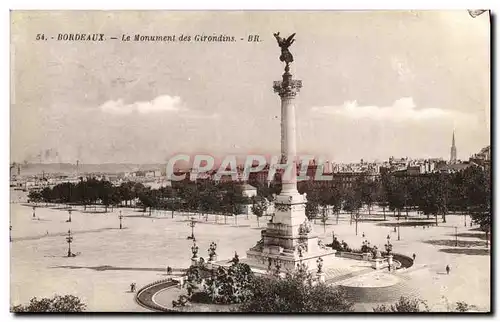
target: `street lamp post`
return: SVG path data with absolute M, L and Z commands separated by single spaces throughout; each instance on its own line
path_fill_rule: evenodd
M 71 213 L 72 215 L 72 209 L 69 209 L 68 211 L 69 217 L 67 221 L 68 222 L 72 222 Z
M 72 240 L 73 242 L 73 237 L 71 235 L 71 230 L 68 230 L 68 237 L 66 237 L 66 240 L 68 244 L 68 252 L 67 256 L 69 257 L 72 257 L 71 246 Z
M 390 242 L 390 237 L 391 236 L 387 235 L 387 243 L 384 245 L 387 253 L 388 266 L 388 270 L 391 271 L 392 260 L 392 256 L 391 254 L 393 247 L 393 246 Z
M 193 241 L 197 240 L 195 239 L 194 230 L 195 225 L 196 227 L 196 222 L 194 217 L 191 217 L 191 220 L 189 224 L 187 225 L 191 227 L 191 236 L 188 236 L 187 239 L 192 239 Z
M 464 214 L 464 227 L 467 227 L 466 218 L 466 214 Z
M 9 239 L 11 243 L 12 241 L 11 233 L 12 229 L 12 225 L 10 225 L 9 230 Z
M 355 223 L 355 233 L 357 237 L 358 234 L 358 223 L 359 215 L 358 213 L 354 215 Z
M 119 218 L 120 224 L 119 225 L 119 229 L 122 229 L 122 220 L 123 216 L 122 215 L 122 211 L 120 210 Z
M 455 241 L 455 247 L 458 247 L 458 239 L 457 226 L 453 227 L 455 228 L 455 238 L 456 236 Z
M 398 240 L 399 242 L 400 240 L 400 225 L 399 218 L 398 216 L 397 226 Z
M 32 207 L 33 211 L 32 217 L 35 218 L 36 217 L 35 212 L 36 206 L 34 206 Z

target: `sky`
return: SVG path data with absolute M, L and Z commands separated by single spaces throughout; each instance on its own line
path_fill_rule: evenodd
M 36 161 L 41 150 L 45 162 L 114 163 L 163 163 L 176 153 L 206 153 L 218 156 L 229 154 L 280 154 L 280 97 L 272 91 L 272 82 L 281 78 L 284 64 L 279 61 L 280 50 L 272 33 L 279 31 L 284 37 L 294 32 L 296 41 L 290 48 L 295 60 L 291 65 L 291 73 L 304 84 L 295 101 L 297 108 L 297 143 L 299 153 L 319 156 L 335 162 L 386 160 L 389 156 L 415 158 L 438 157 L 449 159 L 452 134 L 455 130 L 458 159 L 466 159 L 490 143 L 490 22 L 487 13 L 472 19 L 466 10 L 451 11 L 341 11 L 295 12 L 290 11 L 248 12 L 113 11 L 75 12 L 59 11 L 31 12 L 11 12 L 11 161 Z M 235 36 L 236 42 L 123 42 L 122 35 L 146 35 Z M 94 43 L 56 41 L 58 33 L 100 33 L 120 39 Z M 248 35 L 259 35 L 260 42 L 247 42 Z M 36 34 L 43 34 L 50 40 L 36 41 Z

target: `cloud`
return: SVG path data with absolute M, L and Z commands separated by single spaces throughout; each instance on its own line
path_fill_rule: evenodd
M 473 122 L 474 116 L 470 114 L 457 111 L 447 110 L 435 108 L 425 108 L 417 109 L 414 101 L 412 97 L 406 97 L 396 100 L 392 105 L 383 107 L 375 106 L 359 106 L 357 101 L 347 101 L 341 106 L 331 106 L 315 107 L 311 108 L 312 112 L 324 114 L 338 115 L 353 119 L 368 119 L 399 122 L 402 121 L 419 121 L 442 120 L 449 120 L 455 122 Z
M 183 105 L 181 98 L 177 96 L 161 95 L 150 101 L 142 102 L 140 101 L 129 104 L 125 104 L 122 99 L 116 100 L 110 100 L 106 102 L 99 107 L 100 110 L 106 113 L 115 114 L 123 114 L 121 115 L 130 114 L 136 112 L 142 114 L 156 113 L 163 112 L 177 112 L 182 111 L 187 109 Z

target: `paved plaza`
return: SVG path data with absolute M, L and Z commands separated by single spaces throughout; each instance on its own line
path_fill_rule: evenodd
M 81 206 L 72 212 L 72 223 L 67 223 L 68 212 L 53 205 L 36 209 L 36 219 L 32 218 L 32 208 L 19 203 L 11 203 L 12 242 L 11 247 L 11 304 L 27 303 L 32 297 L 50 297 L 56 294 L 72 294 L 81 298 L 88 306 L 88 311 L 147 311 L 135 302 L 134 294 L 130 292 L 130 283 L 135 282 L 138 288 L 151 282 L 166 278 L 166 266 L 174 269 L 187 268 L 190 263 L 192 241 L 186 238 L 192 233 L 187 221 L 192 214 L 176 214 L 172 220 L 170 212 L 155 212 L 150 216 L 136 209 L 120 208 L 107 213 L 84 213 Z M 354 222 L 350 225 L 347 215 L 342 215 L 337 226 L 334 216 L 329 221 L 325 232 L 319 219 L 314 229 L 326 243 L 331 243 L 333 231 L 339 240 L 345 240 L 351 247 L 360 248 L 364 238 L 382 249 L 389 233 L 395 252 L 409 256 L 416 254 L 416 264 L 404 274 L 406 294 L 418 296 L 427 301 L 432 310 L 446 310 L 446 303 L 463 301 L 477 306 L 479 310 L 489 310 L 490 296 L 490 254 L 485 245 L 484 234 L 469 226 L 469 217 L 465 228 L 463 216 L 448 216 L 446 225 L 440 222 L 438 227 L 404 226 L 407 221 L 401 220 L 400 241 L 390 225 L 397 221 L 389 216 L 387 221 L 359 222 L 357 237 Z M 200 249 L 199 256 L 207 258 L 207 250 L 212 241 L 217 242 L 219 259 L 230 259 L 236 251 L 242 258 L 260 237 L 260 229 L 264 229 L 266 218 L 261 219 L 259 228 L 255 217 L 239 216 L 237 226 L 233 218 L 228 218 L 226 225 L 221 215 L 215 224 L 215 216 L 210 215 L 208 221 L 196 216 L 198 223 L 195 228 L 195 236 Z M 368 298 L 355 305 L 358 310 L 369 310 L 378 299 Z M 73 234 L 72 252 L 78 256 L 67 258 L 68 245 L 65 238 L 69 228 Z M 363 282 L 368 277 L 360 276 L 357 283 L 355 278 L 343 283 L 348 286 Z M 119 214 L 122 210 L 124 229 L 119 229 Z M 459 247 L 455 247 L 455 225 L 457 228 Z M 445 271 L 446 264 L 452 268 L 449 276 Z M 339 265 L 338 274 L 348 271 Z M 408 222 L 418 222 L 411 217 Z M 381 277 L 381 286 L 385 283 Z

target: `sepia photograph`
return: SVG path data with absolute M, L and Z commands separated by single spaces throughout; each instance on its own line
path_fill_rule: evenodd
M 149 313 L 492 313 L 492 190 L 491 41 L 493 12 L 485 9 L 435 10 L 212 11 L 204 10 L 10 10 L 10 212 L 9 217 L 10 313 L 80 312 Z

